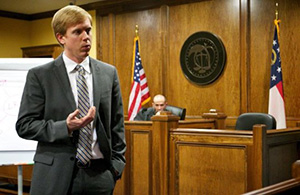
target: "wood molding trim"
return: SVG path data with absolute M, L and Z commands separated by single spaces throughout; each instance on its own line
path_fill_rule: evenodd
M 250 44 L 249 46 L 250 40 L 250 4 L 249 0 L 240 0 L 240 46 L 241 50 L 240 61 L 240 67 L 241 71 L 240 76 L 240 84 L 241 82 L 240 91 L 240 103 L 241 101 L 240 108 L 240 113 L 242 113 L 249 112 L 250 94 L 249 96 L 250 81 L 249 83 L 250 77 Z
M 163 6 L 161 6 L 160 10 L 161 16 L 160 33 L 161 37 L 162 51 L 162 56 L 164 56 L 162 59 L 162 67 L 161 78 L 166 78 L 167 76 L 167 74 L 165 70 L 167 70 L 167 67 L 169 67 L 169 25 L 169 7 L 165 5 Z M 165 81 L 167 82 L 161 82 L 161 86 L 162 92 L 160 93 L 168 95 L 166 87 L 169 85 L 168 80 Z
M 111 0 L 109 1 L 103 1 L 95 3 L 93 3 L 81 6 L 83 8 L 87 10 L 97 10 L 97 13 L 98 11 L 100 15 L 107 15 L 110 13 L 118 14 L 121 13 L 131 12 L 149 9 L 157 8 L 164 5 L 171 6 L 190 3 L 205 1 L 212 1 L 210 0 L 163 0 L 159 1 L 147 0 L 138 0 L 140 1 L 132 0 L 123 1 L 121 0 Z
M 13 12 L 11 12 L 0 10 L 0 17 L 3 17 L 17 19 L 26 20 L 30 20 L 30 16 L 26 14 L 22 14 Z
M 42 57 L 49 57 L 56 58 L 63 52 L 63 48 L 58 44 L 53 44 L 49 45 L 45 45 L 29 47 L 23 47 L 21 48 L 23 53 L 23 57 L 25 58 Z
M 176 5 L 205 1 L 212 1 L 210 0 L 163 0 L 159 1 L 145 0 L 138 0 L 140 1 L 132 0 L 104 0 L 99 2 L 86 4 L 85 5 L 81 5 L 79 6 L 88 11 L 91 10 L 97 10 L 102 16 L 105 15 L 112 13 L 116 14 L 117 13 L 122 13 L 150 9 L 159 7 L 163 5 Z M 4 17 L 25 20 L 29 21 L 36 20 L 46 18 L 50 18 L 54 15 L 57 10 L 55 10 L 44 12 L 33 14 L 23 14 L 11 12 L 4 11 L 0 10 L 0 17 Z

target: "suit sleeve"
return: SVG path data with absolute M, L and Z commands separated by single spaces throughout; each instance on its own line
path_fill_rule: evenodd
M 147 119 L 146 114 L 147 108 L 141 108 L 134 119 L 134 121 L 146 121 L 147 120 L 146 117 Z
M 117 179 L 120 178 L 121 174 L 123 171 L 125 164 L 125 157 L 124 155 L 126 150 L 125 133 L 123 107 L 122 98 L 120 88 L 119 81 L 116 69 L 115 68 L 114 75 L 114 81 L 112 95 L 112 110 L 111 114 L 112 114 L 111 118 L 112 122 L 111 125 L 112 143 L 112 165 L 115 170 L 120 174 L 118 176 L 117 174 Z
M 33 70 L 29 70 L 27 76 L 25 85 L 20 105 L 18 119 L 16 123 L 16 129 L 19 136 L 25 139 L 40 141 L 45 142 L 52 142 L 62 140 L 68 138 L 68 134 L 67 127 L 65 120 L 57 121 L 50 120 L 45 120 L 44 111 L 45 113 L 45 104 L 46 100 L 44 90 L 45 90 L 41 82 L 41 78 L 38 78 L 37 74 Z

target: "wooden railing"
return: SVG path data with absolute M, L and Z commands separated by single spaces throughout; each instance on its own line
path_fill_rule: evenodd
M 188 121 L 179 121 L 179 117 L 169 115 L 153 116 L 152 121 L 144 122 L 134 122 L 126 121 L 125 126 L 127 146 L 127 150 L 126 155 L 127 163 L 121 180 L 117 182 L 114 194 L 116 195 L 123 194 L 154 194 L 163 195 L 168 194 L 240 194 L 258 189 L 291 179 L 292 177 L 290 169 L 292 165 L 299 157 L 298 144 L 300 140 L 300 128 L 291 128 L 280 130 L 266 130 L 265 125 L 255 125 L 252 131 L 243 131 L 220 129 L 216 129 L 221 126 L 225 118 L 203 119 Z
M 138 180 L 138 181 L 142 181 L 148 189 L 148 191 L 152 191 L 152 183 L 153 178 L 150 178 L 150 172 L 160 166 L 160 163 L 164 163 L 167 168 L 166 159 L 167 155 L 169 155 L 161 152 L 168 152 L 168 147 L 161 150 L 159 146 L 165 145 L 168 140 L 168 133 L 170 129 L 179 127 L 184 128 L 194 128 L 213 129 L 221 127 L 225 127 L 225 121 L 226 115 L 217 113 L 207 113 L 205 119 L 190 120 L 188 121 L 178 121 L 180 117 L 172 116 L 154 117 L 154 121 L 125 121 L 126 136 L 127 144 L 128 145 L 126 154 L 127 162 L 126 169 L 121 180 L 117 182 L 117 185 L 114 194 L 128 194 L 132 190 L 137 191 L 132 183 Z M 17 184 L 17 166 L 13 165 L 7 166 L 0 166 L 0 182 L 3 182 L 11 184 Z M 27 187 L 30 186 L 33 165 L 25 165 L 23 168 L 23 185 Z M 159 154 L 164 157 L 164 160 L 156 159 Z M 146 164 L 140 164 L 142 158 L 144 163 L 147 159 L 148 160 Z M 159 177 L 168 177 L 163 169 L 164 175 Z M 134 172 L 134 170 L 140 171 L 142 172 Z M 170 114 L 166 112 L 161 114 Z M 158 184 L 160 187 L 159 181 L 157 179 Z M 156 178 L 156 175 L 152 176 Z
M 280 130 L 266 130 L 265 125 L 255 125 L 252 131 L 243 131 L 220 129 L 216 128 L 223 126 L 222 122 L 225 118 L 203 119 L 188 121 L 179 121 L 179 117 L 170 115 L 153 116 L 151 121 L 146 122 L 134 121 L 126 121 L 125 126 L 127 146 L 126 158 L 127 162 L 122 178 L 117 183 L 114 194 L 156 194 L 160 195 L 177 194 L 240 194 L 252 191 L 284 181 L 292 179 L 290 168 L 295 161 L 299 159 L 299 152 L 298 147 L 300 140 L 300 128 L 291 128 Z M 297 178 L 289 184 L 298 183 Z
M 0 166 L 0 195 L 6 195 L 18 194 L 18 185 L 17 187 L 18 181 L 18 166 L 16 165 L 2 165 L 4 166 Z M 23 179 L 23 195 L 27 195 L 28 194 L 31 182 L 31 177 L 33 165 L 22 165 Z
M 253 191 L 243 194 L 244 195 L 262 195 L 287 194 L 291 195 L 292 194 L 299 194 L 300 190 L 300 160 L 298 160 L 293 164 L 292 168 L 292 172 L 293 178 L 276 184 L 272 185 Z
M 152 117 L 152 121 L 126 121 L 125 124 L 127 148 L 126 155 L 126 167 L 121 180 L 117 182 L 114 194 L 168 194 L 168 181 L 169 173 L 168 175 L 169 149 L 169 133 L 172 128 L 193 128 L 214 129 L 218 126 L 225 126 L 224 115 L 218 117 L 186 121 L 179 121 L 179 117 L 170 115 L 163 115 L 161 116 L 156 116 Z
M 300 140 L 300 128 L 280 130 L 266 130 L 265 125 L 255 125 L 252 131 L 243 131 L 184 129 L 173 129 L 170 133 L 170 186 L 170 194 L 188 194 L 196 192 L 196 194 L 239 194 L 283 181 L 292 178 L 290 168 L 293 162 L 299 159 L 298 150 L 298 143 Z
M 0 182 L 8 183 L 13 184 L 17 184 L 17 181 L 18 169 L 17 165 L 3 165 L 5 166 L 0 166 Z M 32 169 L 32 165 L 22 165 L 23 179 L 23 185 L 26 186 L 30 186 L 31 180 Z
M 214 128 L 217 122 L 210 119 L 202 119 L 192 128 L 185 126 L 188 123 L 182 123 L 177 117 L 165 115 L 167 116 L 154 116 L 151 122 L 126 122 L 126 136 L 128 149 L 126 153 L 127 163 L 122 179 L 117 184 L 116 189 L 114 194 L 182 194 L 241 194 L 286 180 L 292 178 L 290 170 L 291 165 L 299 158 L 298 153 L 298 143 L 300 140 L 300 128 L 292 128 L 281 130 L 266 130 L 265 125 L 255 125 L 252 131 L 223 130 Z M 210 128 L 203 128 L 203 126 L 210 126 Z

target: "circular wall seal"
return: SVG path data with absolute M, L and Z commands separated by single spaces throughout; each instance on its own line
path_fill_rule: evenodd
M 226 60 L 226 52 L 223 44 L 220 38 L 213 34 L 209 32 L 202 31 L 193 34 L 186 40 L 182 47 L 180 55 L 180 61 L 182 70 L 187 79 L 199 85 L 206 85 L 211 83 L 217 79 L 221 74 L 225 66 Z

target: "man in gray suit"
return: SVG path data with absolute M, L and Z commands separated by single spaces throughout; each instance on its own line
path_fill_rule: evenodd
M 152 107 L 146 108 L 141 108 L 134 119 L 136 121 L 150 121 L 152 116 L 157 115 L 159 115 L 161 111 L 165 110 L 167 105 L 167 101 L 164 95 L 158 94 L 153 99 Z
M 118 76 L 115 67 L 89 57 L 92 35 L 92 19 L 89 13 L 77 6 L 71 5 L 59 10 L 53 17 L 52 26 L 57 40 L 64 49 L 63 53 L 52 62 L 29 70 L 21 102 L 16 128 L 18 135 L 23 138 L 38 141 L 34 162 L 34 166 L 30 194 L 35 195 L 96 194 L 112 194 L 116 180 L 120 178 L 125 165 L 125 159 L 124 155 L 126 148 L 124 129 L 123 107 Z M 82 101 L 80 96 L 81 92 L 78 88 L 78 81 L 79 75 L 83 77 L 86 87 L 86 112 L 81 111 L 80 106 Z M 87 133 L 87 141 L 81 138 L 83 132 Z M 79 148 L 85 145 L 80 155 Z

